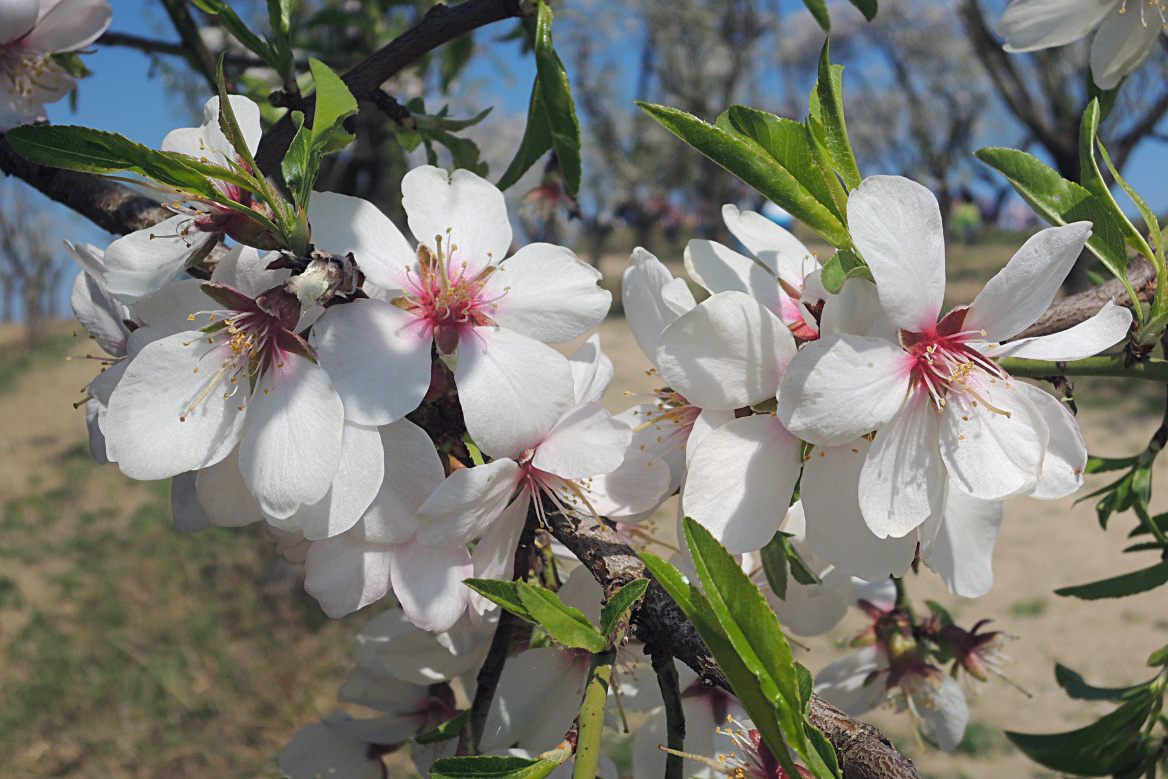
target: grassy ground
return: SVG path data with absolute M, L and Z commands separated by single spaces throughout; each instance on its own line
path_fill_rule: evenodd
M 82 411 L 71 408 L 96 366 L 77 358 L 96 349 L 62 325 L 36 351 L 21 348 L 13 331 L 0 332 L 0 571 L 0 775 L 19 777 L 158 777 L 275 777 L 279 750 L 290 733 L 336 708 L 335 694 L 350 666 L 352 636 L 380 607 L 332 622 L 302 593 L 296 571 L 277 563 L 270 543 L 254 528 L 181 535 L 170 526 L 168 487 L 162 483 L 141 484 L 124 479 L 114 466 L 98 466 L 88 457 Z M 1128 519 L 1120 517 L 1111 533 L 1100 532 L 1089 505 L 1011 501 L 995 563 L 998 581 L 993 593 L 978 602 L 950 597 L 930 574 L 909 583 L 916 598 L 935 597 L 953 608 L 964 622 L 986 615 L 1019 639 L 1010 649 L 1017 662 L 1010 673 L 1035 695 L 1029 700 L 1002 684 L 993 685 L 973 701 L 973 724 L 957 757 L 926 753 L 914 742 L 904 718 L 878 711 L 873 719 L 917 760 L 926 774 L 949 779 L 1048 776 L 1009 747 L 1000 730 L 1069 730 L 1109 707 L 1071 703 L 1054 684 L 1052 668 L 1057 659 L 1084 673 L 1093 684 L 1125 684 L 1143 677 L 1142 658 L 1168 639 L 1168 618 L 1158 592 L 1104 606 L 1061 600 L 1051 590 L 1146 564 L 1119 556 Z M 1078 389 L 1089 448 L 1113 456 L 1141 449 L 1162 409 L 1159 389 L 1082 382 Z M 603 343 L 616 364 L 616 381 L 607 401 L 616 410 L 628 404 L 621 391 L 648 389 L 644 361 L 620 318 L 612 318 L 601 327 Z M 1009 246 L 955 251 L 950 260 L 953 302 L 967 302 L 1013 251 Z M 859 625 L 853 618 L 800 657 L 813 671 L 842 654 L 844 641 Z M 619 279 L 625 258 L 612 256 L 603 266 L 609 280 Z M 391 776 L 410 776 L 405 759 L 394 760 Z

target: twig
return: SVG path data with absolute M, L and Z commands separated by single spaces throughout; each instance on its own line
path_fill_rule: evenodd
M 1012 339 L 1042 336 L 1061 331 L 1086 320 L 1098 313 L 1109 300 L 1119 305 L 1131 308 L 1132 303 L 1120 279 L 1113 279 L 1097 287 L 1056 301 L 1035 323 Z M 1156 271 L 1152 263 L 1142 257 L 1130 262 L 1127 272 L 1127 278 L 1141 303 L 1150 303 L 1156 291 Z
M 188 52 L 182 43 L 159 40 L 122 32 L 106 31 L 95 43 L 99 45 L 129 48 L 149 54 L 162 54 L 160 55 L 187 57 Z M 267 63 L 257 56 L 232 52 L 227 52 L 225 56 L 225 64 L 246 68 L 251 67 L 266 67 Z M 303 67 L 307 67 L 307 59 L 302 63 L 297 63 Z
M 341 77 L 358 101 L 372 101 L 384 82 L 430 51 L 477 28 L 505 19 L 525 15 L 526 4 L 522 0 L 469 0 L 453 7 L 439 4 L 432 7 L 419 23 L 371 55 Z M 263 173 L 270 174 L 280 162 L 293 138 L 295 129 L 289 113 L 264 135 L 254 158 Z M 311 125 L 316 96 L 311 95 L 288 107 L 304 112 L 307 124 Z
M 411 111 L 396 100 L 396 99 L 383 90 L 379 89 L 373 95 L 373 101 L 377 108 L 388 118 L 392 121 L 401 126 L 406 126 L 406 122 L 411 118 Z
M 674 752 L 667 753 L 664 779 L 681 779 L 684 765 L 682 756 L 672 753 L 684 750 L 684 741 L 686 733 L 679 679 L 672 654 L 665 652 L 653 652 L 651 656 L 652 666 L 656 674 L 665 710 L 667 733 L 667 747 Z
M 182 47 L 192 68 L 204 78 L 213 94 L 217 94 L 216 72 L 217 68 L 215 59 L 200 34 L 200 29 L 192 17 L 185 0 L 160 0 L 182 42 Z

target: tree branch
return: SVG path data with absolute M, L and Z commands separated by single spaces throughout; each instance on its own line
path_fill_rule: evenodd
M 1118 305 L 1132 308 L 1132 302 L 1120 279 L 1113 279 L 1097 287 L 1055 301 L 1045 313 L 1032 325 L 1011 340 L 1041 336 L 1061 331 L 1087 320 L 1099 312 L 1108 301 L 1113 301 Z M 1155 267 L 1143 257 L 1130 262 L 1126 276 L 1140 303 L 1150 303 L 1157 288 Z
M 478 28 L 499 21 L 528 14 L 530 4 L 522 0 L 468 0 L 453 7 L 440 4 L 433 6 L 418 24 L 402 34 L 344 74 L 343 80 L 358 101 L 372 101 L 384 82 L 428 52 L 447 42 Z M 294 135 L 294 127 L 289 112 L 264 135 L 254 158 L 263 173 L 270 174 L 282 159 Z M 304 112 L 307 124 L 311 125 L 316 97 L 311 95 L 292 103 L 288 108 Z
M 887 739 L 874 727 L 858 722 L 817 696 L 813 696 L 809 717 L 812 723 L 822 731 L 835 748 L 844 779 L 920 779 L 911 761 L 899 754 Z M 635 637 L 644 643 L 648 653 L 671 653 L 695 671 L 706 682 L 732 692 L 732 688 L 692 624 L 664 590 L 654 580 L 632 617 Z M 606 599 L 631 580 L 650 577 L 634 550 L 613 530 L 590 516 L 567 516 L 547 508 L 547 518 L 554 536 L 577 556 L 604 588 Z

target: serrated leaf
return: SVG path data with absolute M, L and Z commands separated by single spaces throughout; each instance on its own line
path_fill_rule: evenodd
M 863 14 L 867 21 L 872 21 L 878 13 L 878 4 L 877 0 L 850 0 L 851 3 Z
M 638 102 L 639 107 L 684 141 L 786 210 L 833 245 L 840 247 L 850 245 L 850 236 L 843 224 L 830 210 L 808 194 L 790 172 L 778 165 L 767 155 L 760 153 L 757 148 L 731 133 L 702 121 L 682 111 L 662 106 Z
M 1067 667 L 1057 663 L 1054 670 L 1057 683 L 1071 698 L 1094 701 L 1120 701 L 1145 688 L 1146 684 L 1117 688 L 1101 688 L 1087 684 L 1080 674 Z
M 1168 561 L 1163 561 L 1147 568 L 1087 584 L 1061 588 L 1055 591 L 1057 595 L 1088 600 L 1125 597 L 1154 589 L 1168 582 Z
M 530 99 L 527 122 L 522 139 L 514 157 L 496 185 L 500 190 L 505 190 L 512 186 L 546 153 L 553 147 L 553 139 L 547 121 L 537 74 Z
M 566 188 L 573 197 L 578 194 L 582 176 L 580 128 L 567 74 L 563 64 L 554 49 L 551 32 L 552 12 L 546 3 L 540 0 L 536 25 L 535 46 L 535 57 L 540 91 L 548 128 L 558 157 Z
M 430 769 L 429 774 L 432 779 L 544 779 L 561 764 L 546 758 L 532 759 L 512 757 L 474 756 L 464 757 L 442 758 L 434 762 Z
M 628 583 L 619 589 L 604 606 L 601 613 L 601 634 L 607 638 L 612 635 L 620 621 L 627 618 L 628 614 L 650 585 L 647 579 L 639 579 Z
M 831 29 L 830 17 L 828 11 L 825 0 L 803 0 L 805 5 L 825 33 L 829 33 Z
M 1082 220 L 1091 221 L 1095 227 L 1086 245 L 1116 277 L 1126 281 L 1127 253 L 1122 231 L 1110 214 L 1088 190 L 1079 185 L 1064 179 L 1055 171 L 1032 155 L 1018 150 L 991 147 L 978 150 L 975 155 L 980 160 L 1004 175 L 1023 199 L 1044 219 L 1054 225 L 1063 225 Z
M 357 113 L 358 107 L 356 100 L 342 79 L 326 65 L 310 57 L 309 63 L 315 86 L 315 110 L 312 131 L 312 141 L 314 146 L 319 145 L 326 136 L 347 117 Z
M 1085 111 L 1080 124 L 1079 141 L 1080 166 L 1082 171 L 1082 184 L 1113 217 L 1123 234 L 1128 245 L 1147 257 L 1152 257 L 1152 252 L 1143 236 L 1128 219 L 1112 195 L 1102 176 L 1095 158 L 1094 152 L 1099 123 L 1101 119 L 1098 100 L 1092 100 Z M 1151 215 L 1149 225 L 1152 229 L 1158 229 L 1154 215 Z M 1146 213 L 1141 209 L 1147 221 L 1151 210 Z M 1144 203 L 1141 199 L 1137 205 Z
M 1123 772 L 1142 763 L 1146 755 L 1146 744 L 1140 730 L 1150 714 L 1153 701 L 1151 696 L 1144 693 L 1088 726 L 1073 731 L 1054 734 L 1026 734 L 1007 731 L 1005 735 L 1030 759 L 1050 769 L 1085 776 L 1104 776 Z
M 829 55 L 829 42 L 825 41 L 819 61 L 816 91 L 819 98 L 820 114 L 818 118 L 822 124 L 828 150 L 836 170 L 849 190 L 856 188 L 862 180 L 847 132 L 842 99 L 842 65 L 831 65 Z
M 759 552 L 764 573 L 769 586 L 776 596 L 785 601 L 787 590 L 788 568 L 787 557 L 782 541 L 782 537 L 777 533 Z
M 11 129 L 4 135 L 13 149 L 31 161 L 42 165 L 100 174 L 127 172 L 139 174 L 170 187 L 210 198 L 218 198 L 218 193 L 208 178 L 195 170 L 178 155 L 157 151 L 117 134 L 68 125 L 26 125 Z
M 603 651 L 606 647 L 606 640 L 579 609 L 564 604 L 554 592 L 522 582 L 518 582 L 518 598 L 530 617 L 543 627 L 554 640 L 565 646 L 586 650 L 595 654 Z
M 432 729 L 415 737 L 414 742 L 423 745 L 438 743 L 456 738 L 460 735 L 460 732 L 470 713 L 469 709 L 463 711 L 451 719 Z
M 518 593 L 519 582 L 507 582 L 491 579 L 482 579 L 468 578 L 462 582 L 483 596 L 524 620 L 535 623 L 535 619 L 529 614 Z

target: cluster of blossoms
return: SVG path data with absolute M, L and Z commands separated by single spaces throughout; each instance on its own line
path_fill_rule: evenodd
M 1048 229 L 1032 237 L 972 303 L 943 313 L 945 262 L 939 207 L 926 188 L 900 177 L 870 177 L 852 192 L 846 209 L 852 237 L 871 274 L 826 291 L 818 258 L 786 231 L 761 216 L 725 206 L 725 224 L 753 258 L 711 241 L 691 241 L 684 255 L 689 276 L 710 295 L 702 302 L 653 255 L 636 249 L 623 278 L 624 307 L 632 334 L 663 382 L 653 401 L 614 416 L 599 403 L 615 373 L 594 335 L 568 357 L 551 347 L 584 335 L 605 318 L 611 301 L 596 272 L 563 247 L 537 243 L 515 250 L 503 195 L 469 171 L 420 167 L 406 174 L 401 189 L 413 242 L 365 200 L 316 192 L 308 205 L 310 252 L 298 257 L 261 229 L 266 206 L 224 181 L 217 187 L 238 209 L 187 197 L 170 220 L 100 248 L 70 246 L 83 271 L 74 288 L 73 310 L 111 357 L 90 386 L 86 410 L 93 453 L 137 480 L 172 478 L 175 522 L 182 530 L 261 523 L 289 559 L 305 562 L 307 588 L 331 617 L 351 613 L 392 593 L 401 608 L 377 619 L 358 642 L 358 673 L 341 694 L 385 713 L 373 724 L 337 715 L 302 732 L 284 757 L 290 775 L 316 775 L 324 758 L 362 777 L 379 751 L 454 713 L 453 680 L 465 691 L 492 635 L 498 608 L 462 584 L 467 577 L 511 579 L 516 545 L 531 513 L 541 523 L 552 509 L 612 518 L 628 536 L 670 496 L 680 491 L 680 512 L 709 528 L 762 586 L 759 551 L 783 529 L 819 581 L 767 595 L 781 621 L 795 634 L 818 635 L 832 629 L 867 583 L 902 576 L 918 558 L 942 576 L 953 593 L 976 598 L 992 586 L 991 557 L 1006 497 L 1059 498 L 1080 487 L 1087 454 L 1075 420 L 1056 398 L 1006 374 L 999 357 L 1076 360 L 1109 348 L 1128 334 L 1131 312 L 1110 304 L 1090 320 L 1054 336 L 1015 339 L 1047 308 L 1091 233 L 1089 222 Z M 579 696 L 548 693 L 581 687 L 589 662 L 577 652 L 535 646 L 507 668 L 483 749 L 551 750 L 571 723 Z M 928 725 L 924 710 L 960 711 L 947 679 L 916 646 L 922 642 L 891 607 L 876 618 L 875 647 L 847 672 L 831 671 L 820 685 L 848 687 L 869 705 L 895 694 Z M 230 164 L 243 162 L 219 129 L 216 97 L 202 126 L 169 134 L 163 148 Z M 706 705 L 715 729 L 738 704 L 695 687 L 686 705 Z M 231 98 L 246 143 L 253 149 L 260 135 L 258 109 L 244 98 Z M 207 279 L 177 277 L 214 255 L 224 235 L 240 244 L 220 255 Z M 922 727 L 942 748 L 955 747 L 965 721 Z M 629 682 L 626 696 L 652 709 L 654 685 Z M 582 610 L 599 610 L 599 592 Z

